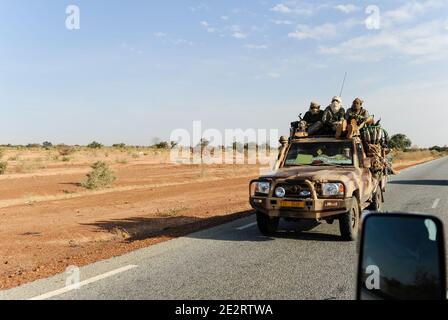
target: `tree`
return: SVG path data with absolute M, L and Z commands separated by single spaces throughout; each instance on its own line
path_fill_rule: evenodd
M 154 145 L 157 149 L 170 149 L 170 143 L 169 143 L 165 141 L 162 141 Z
M 87 145 L 88 148 L 95 149 L 100 149 L 104 146 L 101 143 L 94 141 Z
M 202 138 L 201 139 L 198 145 L 199 146 L 200 146 L 202 150 L 208 147 L 210 143 L 210 141 L 206 140 L 208 139 Z
M 51 142 L 47 141 L 46 141 L 42 143 L 43 148 L 47 149 L 47 150 L 53 147 L 53 144 Z
M 406 135 L 402 134 L 396 134 L 390 138 L 389 144 L 389 148 L 394 149 L 400 150 L 404 150 L 409 148 L 412 146 L 412 142 Z
M 118 144 L 113 144 L 112 147 L 115 148 L 122 149 L 126 148 L 126 144 L 124 143 L 116 143 Z

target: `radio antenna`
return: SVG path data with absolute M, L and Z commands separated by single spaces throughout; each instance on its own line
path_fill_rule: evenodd
M 347 73 L 346 71 L 344 77 L 343 81 L 342 86 L 339 97 L 342 97 L 342 95 L 345 85 L 347 77 Z

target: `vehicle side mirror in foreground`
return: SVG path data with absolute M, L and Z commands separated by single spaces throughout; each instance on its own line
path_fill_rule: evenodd
M 357 285 L 357 300 L 443 300 L 447 299 L 445 268 L 445 248 L 443 228 L 442 222 L 438 218 L 420 215 L 391 213 L 392 214 L 369 214 L 364 218 L 360 249 Z

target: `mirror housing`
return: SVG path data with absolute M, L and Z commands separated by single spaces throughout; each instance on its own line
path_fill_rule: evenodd
M 389 213 L 391 214 L 367 214 L 364 219 L 359 251 L 359 257 L 357 287 L 357 300 L 446 300 L 447 296 L 446 285 L 446 274 L 445 247 L 443 225 L 438 218 L 430 216 L 411 214 Z

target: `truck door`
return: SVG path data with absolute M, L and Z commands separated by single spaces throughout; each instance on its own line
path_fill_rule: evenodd
M 360 169 L 362 172 L 362 177 L 361 181 L 362 185 L 361 184 L 362 189 L 360 193 L 362 193 L 360 195 L 362 203 L 368 201 L 373 190 L 371 189 L 373 188 L 372 175 L 370 169 L 364 167 L 364 159 L 367 157 L 364 151 L 363 145 L 360 143 L 356 143 L 357 156 L 358 160 L 358 165 Z

